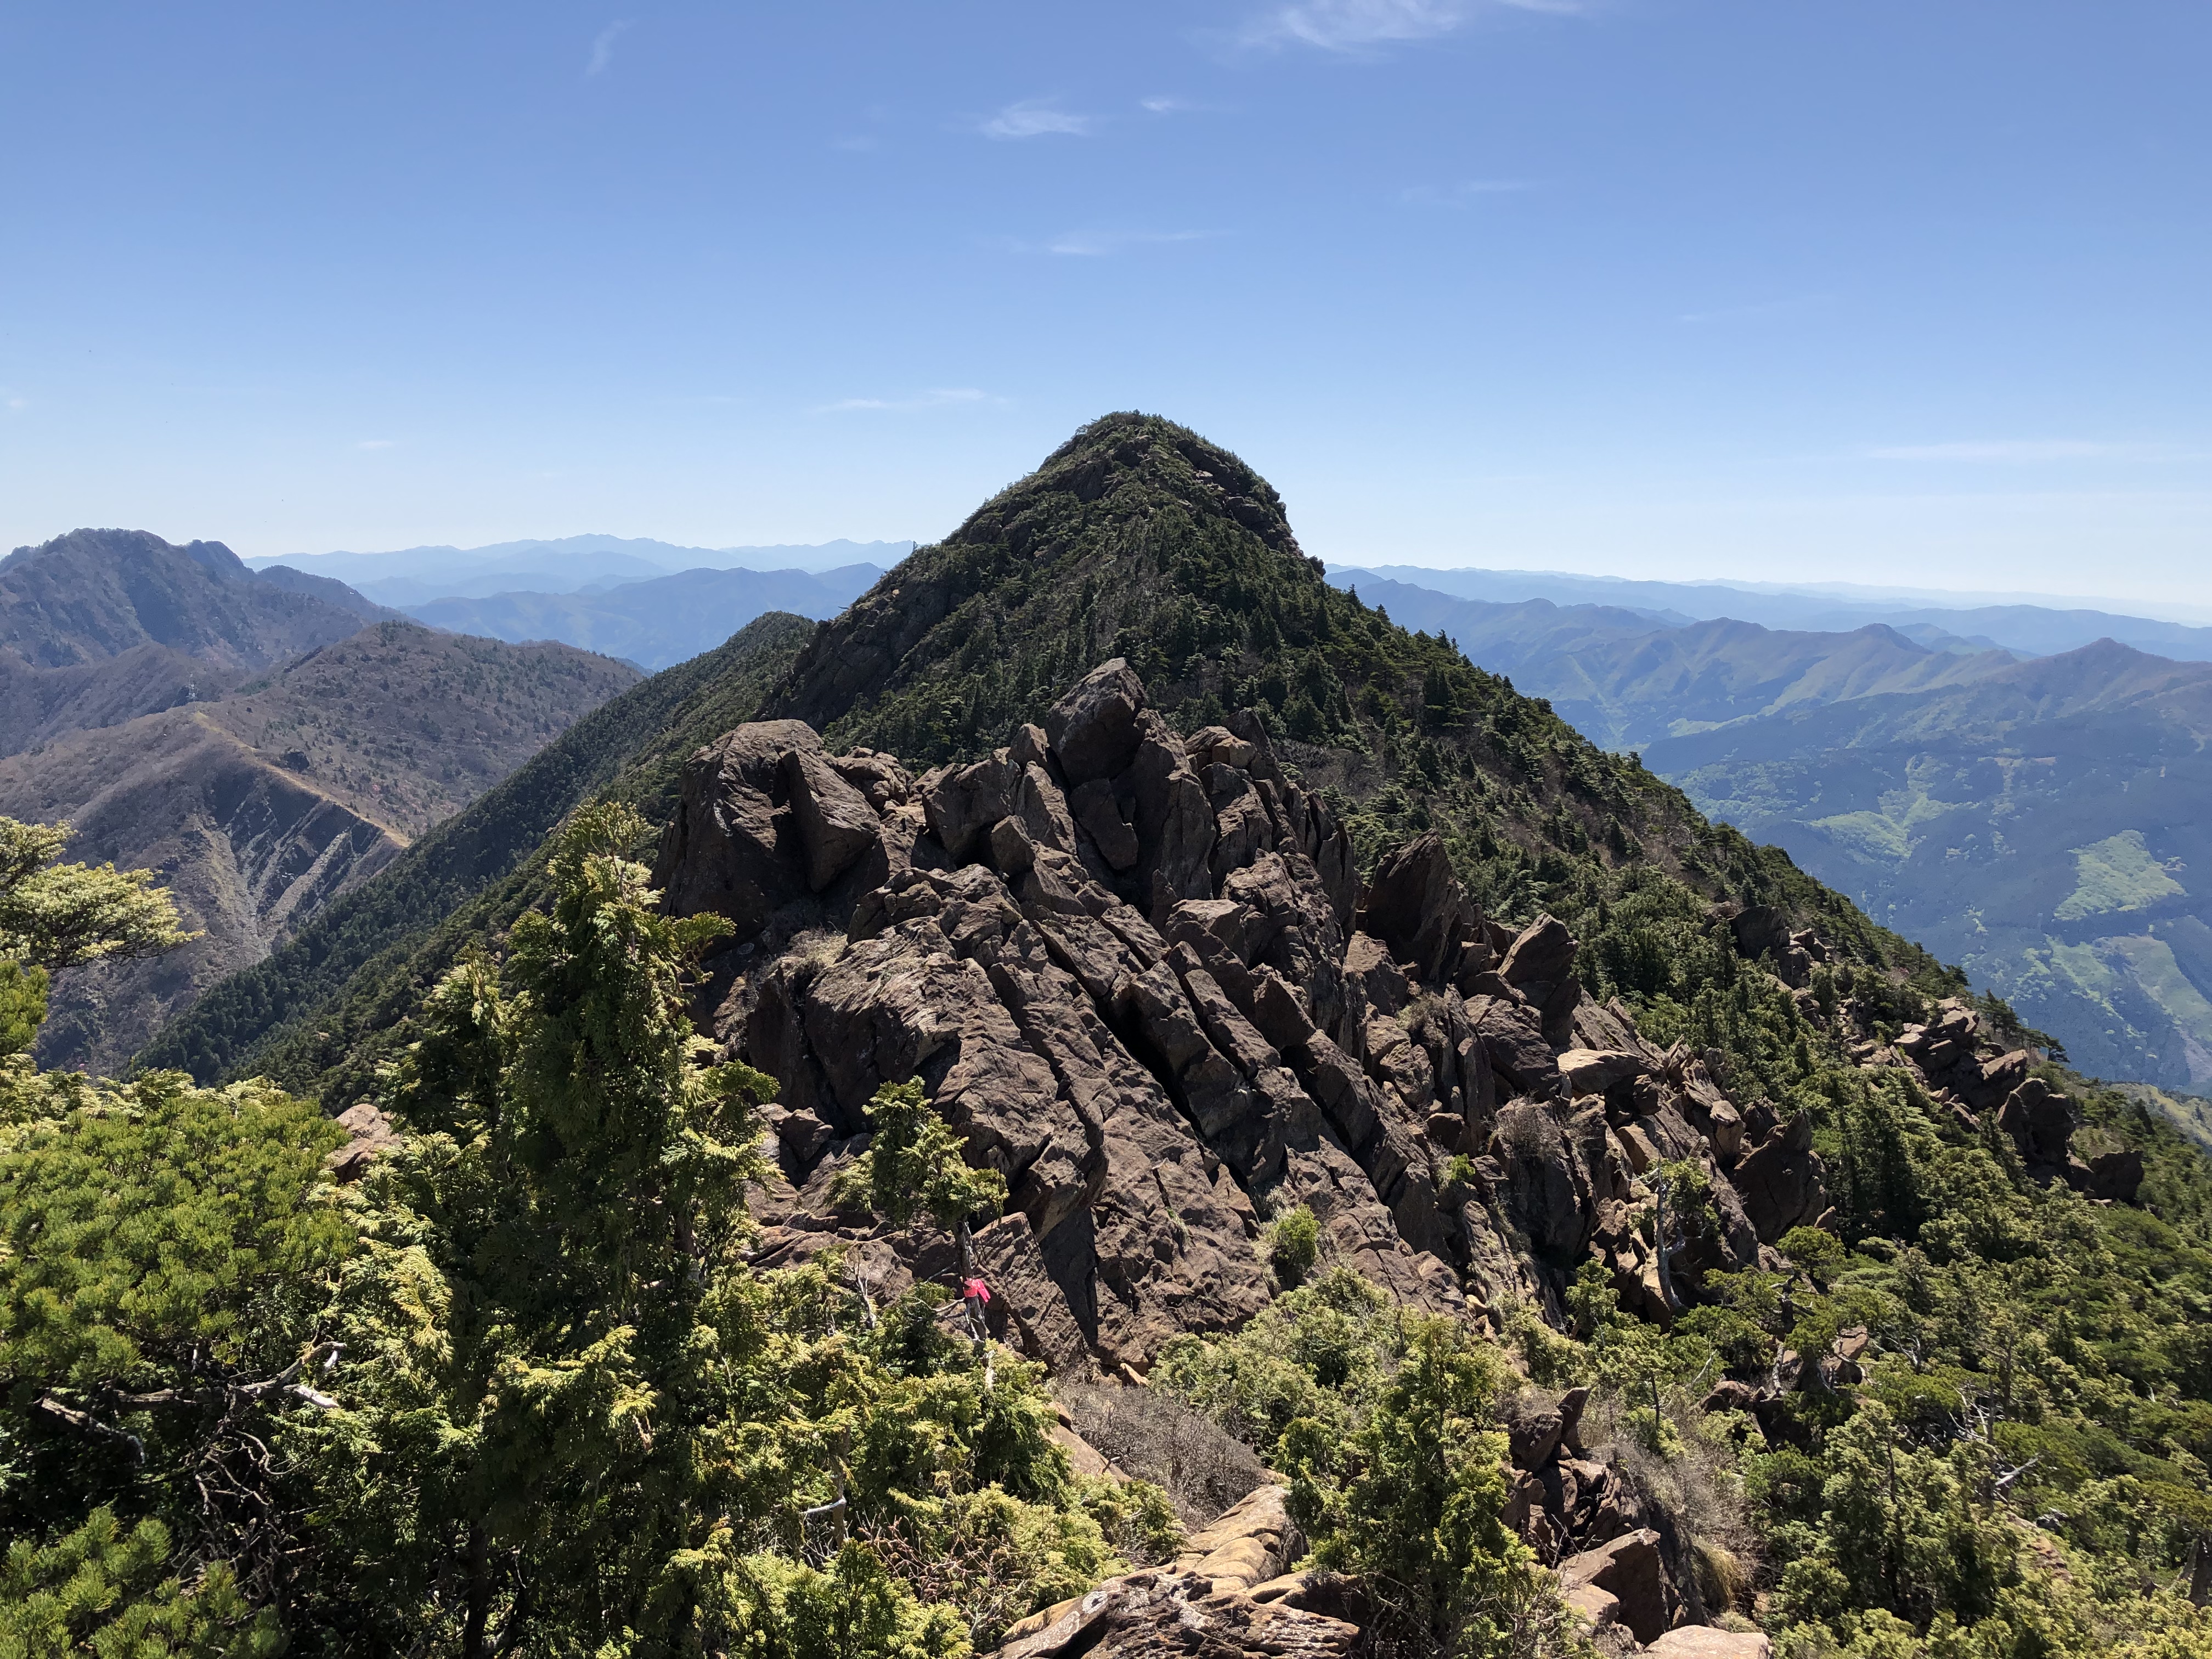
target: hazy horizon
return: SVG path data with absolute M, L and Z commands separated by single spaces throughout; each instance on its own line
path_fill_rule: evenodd
M 245 555 L 497 542 L 558 526 L 649 523 L 674 544 L 935 538 L 1097 416 L 1132 406 L 1170 416 L 1238 453 L 1278 486 L 1306 550 L 1329 560 L 1747 581 L 1788 576 L 2212 605 L 2212 106 L 2200 97 L 2212 12 L 2130 3 L 1729 9 L 1654 0 L 1216 0 L 1084 11 L 985 0 L 950 10 L 863 0 L 757 13 L 680 0 L 647 8 L 178 9 L 129 0 L 119 9 L 17 9 L 0 77 L 20 142 L 0 156 L 16 248 L 1 278 L 0 544 L 31 543 L 88 522 L 222 538 Z

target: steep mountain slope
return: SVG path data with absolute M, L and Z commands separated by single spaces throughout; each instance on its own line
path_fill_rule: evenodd
M 776 610 L 819 620 L 833 616 L 883 575 L 879 567 L 859 563 L 814 574 L 801 571 L 699 568 L 586 592 L 500 592 L 482 599 L 450 598 L 410 607 L 410 615 L 434 626 L 507 640 L 545 639 L 561 641 L 636 663 L 650 672 L 709 650 L 762 614 Z
M 773 1074 L 775 1177 L 750 1196 L 767 1228 L 747 1266 L 823 1267 L 787 1316 L 895 1347 L 977 1322 L 1068 1383 L 1115 1382 L 1180 1435 L 1200 1413 L 1299 1483 L 1246 1495 L 1273 1522 L 1017 1626 L 1015 1655 L 1289 1650 L 1342 1653 L 1374 1607 L 1340 1582 L 1281 1579 L 1294 1502 L 1322 1528 L 1361 1526 L 1341 1456 L 1364 1365 L 1427 1387 L 1426 1360 L 1366 1336 L 1406 1309 L 1436 1311 L 1510 1353 L 1514 1386 L 1408 1413 L 1409 1460 L 1455 1472 L 1452 1513 L 1519 1537 L 1619 1653 L 1732 1610 L 1834 1652 L 1863 1631 L 1904 1654 L 1940 1619 L 1967 1651 L 2089 1653 L 2187 1608 L 2163 1595 L 2209 1527 L 2198 1490 L 2212 1424 L 2201 1313 L 2212 1301 L 2212 1180 L 2172 1127 L 2050 1064 L 2002 1005 L 1967 1003 L 1960 977 L 1643 769 L 1580 738 L 1546 706 L 1328 584 L 1298 550 L 1273 490 L 1231 455 L 1164 421 L 1125 414 L 1097 422 L 827 625 L 790 624 L 750 665 L 669 706 L 651 681 L 629 696 L 669 722 L 636 737 L 608 785 L 660 826 L 653 875 L 672 910 L 728 918 L 693 1006 L 723 1050 Z M 350 1107 L 410 1037 L 429 977 L 545 894 L 530 859 L 476 886 L 416 852 L 327 913 L 359 920 L 218 988 L 147 1055 L 278 1076 Z M 878 1085 L 910 1081 L 1008 1192 L 998 1220 L 890 1226 L 840 1178 L 895 1134 Z M 1376 1524 L 1413 1519 L 1407 1552 L 1440 1548 L 1437 1515 L 1391 1493 Z M 1662 1652 L 1757 1652 L 1697 1631 Z M 548 825 L 592 784 L 532 795 Z
M 634 670 L 562 646 L 517 647 L 444 635 L 402 621 L 381 623 L 303 657 L 216 702 L 196 702 L 96 731 L 78 732 L 0 762 L 0 812 L 33 821 L 70 820 L 80 856 L 159 869 L 198 941 L 156 962 L 94 965 L 64 976 L 38 1050 L 45 1064 L 113 1073 L 164 1020 L 209 985 L 264 957 L 323 906 L 376 872 L 424 830 L 498 781 L 581 715 L 635 681 Z
M 1352 581 L 1340 572 L 1330 580 L 1357 590 L 1406 626 L 1441 631 L 1480 665 L 1511 678 L 1519 690 L 1543 697 L 1578 729 L 1609 750 L 1639 749 L 1667 738 L 1796 707 L 1970 682 L 2019 660 L 2006 650 L 1960 652 L 1932 648 L 1879 623 L 1845 632 L 1790 632 L 1729 619 L 1670 622 L 1647 613 L 1592 605 L 1557 606 L 1542 599 L 1509 605 L 1485 604 L 1387 580 Z
M 214 986 L 161 1029 L 137 1057 L 141 1066 L 185 1068 L 203 1079 L 266 1073 L 312 1093 L 328 1074 L 325 1098 L 343 1107 L 370 1085 L 375 1056 L 368 1051 L 462 950 L 479 945 L 541 894 L 541 842 L 578 804 L 606 793 L 665 817 L 676 769 L 691 750 L 752 713 L 765 686 L 788 662 L 811 627 L 800 617 L 771 612 L 712 652 L 642 681 L 579 720 L 507 778 L 399 853 L 376 875 L 327 907 L 263 961 Z M 352 1070 L 335 1070 L 356 1050 L 362 1057 Z
M 189 702 L 216 700 L 256 672 L 397 615 L 334 581 L 285 572 L 280 576 L 254 575 L 219 544 L 196 542 L 180 549 L 139 532 L 79 531 L 35 548 L 20 548 L 0 565 L 0 754 L 12 754 L 74 731 L 106 726 Z
M 1062 688 L 1109 655 L 1127 657 L 1170 720 L 1191 729 L 1249 706 L 1280 732 L 1279 750 L 1344 820 L 1363 866 L 1407 836 L 1435 827 L 1477 902 L 1510 918 L 1548 908 L 1582 931 L 1601 992 L 1663 993 L 1680 971 L 1670 955 L 1703 934 L 1711 902 L 1775 907 L 1796 927 L 1817 922 L 1844 955 L 1940 994 L 1964 983 L 1768 851 L 1700 818 L 1686 798 L 1629 758 L 1604 756 L 1547 708 L 1471 665 L 1444 641 L 1407 633 L 1328 583 L 1296 547 L 1273 489 L 1229 453 L 1152 416 L 1114 416 L 1087 428 L 945 539 L 904 561 L 837 620 L 815 629 L 757 706 L 760 717 L 808 720 L 840 746 L 866 743 L 924 763 L 973 757 L 994 732 L 1041 715 Z M 209 1077 L 266 1070 L 343 1106 L 367 1085 L 407 1007 L 400 957 L 459 948 L 458 930 L 424 933 L 478 885 L 427 880 L 444 856 L 423 852 L 339 908 L 281 957 L 214 991 L 140 1055 Z M 721 728 L 687 714 L 684 742 L 695 745 L 755 712 L 740 696 L 720 696 Z M 624 784 L 659 823 L 672 808 L 664 779 Z M 541 835 L 582 795 L 552 794 Z M 497 908 L 526 902 L 526 882 L 480 902 Z M 419 879 L 438 897 L 398 899 L 404 883 Z
M 306 595 L 356 615 L 364 622 L 400 619 L 402 612 L 379 604 L 332 577 L 307 574 L 280 564 L 257 569 L 253 577 L 259 585 L 284 592 Z
M 1646 763 L 1680 781 L 1713 814 L 1784 846 L 1810 871 L 1856 896 L 1883 922 L 1929 943 L 2062 1041 L 2077 1065 L 2096 1074 L 2202 1091 L 2212 1079 L 2212 830 L 2204 815 L 2212 778 L 2212 666 L 2165 661 L 2109 641 L 2019 665 L 1964 686 L 1785 714 L 1652 745 Z
M 163 645 L 147 643 L 132 647 L 114 657 L 57 668 L 33 668 L 9 653 L 0 652 L 0 754 L 15 754 L 70 732 L 118 725 L 138 716 L 187 703 L 219 699 L 249 677 L 249 671 L 204 661 Z
M 356 610 L 256 577 L 224 544 L 197 541 L 178 548 L 145 532 L 81 529 L 35 547 L 19 548 L 0 562 L 0 646 L 33 667 L 52 668 L 100 661 L 152 642 L 222 667 L 256 671 L 359 631 L 364 619 Z

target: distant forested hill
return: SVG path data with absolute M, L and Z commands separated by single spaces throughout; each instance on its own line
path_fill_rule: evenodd
M 143 531 L 80 530 L 35 547 L 18 548 L 0 564 L 0 647 L 33 668 L 57 668 L 100 662 L 152 643 L 225 669 L 258 670 L 356 632 L 366 619 L 356 605 L 333 604 L 328 595 L 257 576 L 223 544 L 198 541 L 176 547 Z
M 1593 605 L 1559 605 L 1541 599 L 1504 605 L 1468 600 L 1395 581 L 1338 577 L 1404 626 L 1444 634 L 1476 661 L 1547 702 L 1595 742 L 1615 750 L 1643 748 L 1662 738 L 1784 709 L 1976 680 L 2021 659 L 2002 649 L 1937 649 L 1878 623 L 1845 632 L 1784 631 L 1729 617 L 1692 622 L 1676 616 Z
M 1787 848 L 1803 867 L 1852 896 L 1881 921 L 1966 967 L 1977 986 L 2001 994 L 2095 1075 L 2201 1091 L 2212 1084 L 2212 853 L 2203 811 L 2212 784 L 2205 758 L 2212 664 L 2169 661 L 2108 640 L 2042 659 L 1872 623 L 1845 632 L 1782 631 L 1746 621 L 1544 599 L 1482 602 L 1358 572 L 1332 574 L 1407 625 L 1438 631 L 1611 750 L 1635 750 L 1712 816 Z
M 27 820 L 72 822 L 77 856 L 159 869 L 198 941 L 153 962 L 89 964 L 60 979 L 37 1052 L 46 1064 L 114 1073 L 171 1013 L 220 979 L 267 956 L 327 903 L 374 873 L 427 829 L 481 794 L 584 714 L 637 680 L 634 669 L 562 645 L 519 646 L 441 634 L 404 621 L 378 623 L 313 651 L 214 701 L 194 700 L 118 723 L 68 733 L 0 762 L 0 812 Z
M 395 855 L 372 878 L 326 907 L 263 960 L 218 984 L 157 1031 L 137 1058 L 142 1066 L 181 1067 L 204 1079 L 263 1073 L 308 1086 L 369 1034 L 386 1029 L 463 947 L 501 930 L 543 892 L 541 843 L 579 803 L 606 793 L 665 816 L 678 767 L 698 744 L 751 715 L 763 690 L 812 630 L 804 618 L 771 612 L 711 652 L 632 686 L 573 724 L 503 781 Z M 366 1086 L 366 1072 L 347 1073 L 343 1087 Z

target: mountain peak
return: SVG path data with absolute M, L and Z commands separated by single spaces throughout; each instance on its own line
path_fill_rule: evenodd
M 54 668 L 103 661 L 151 642 L 224 667 L 255 670 L 356 632 L 362 617 L 320 597 L 257 583 L 234 552 L 220 542 L 195 541 L 177 546 L 147 531 L 81 528 L 33 547 L 18 548 L 0 567 L 0 643 L 34 667 Z
M 1321 563 L 1301 554 L 1276 490 L 1237 456 L 1159 416 L 1122 411 L 1090 422 L 1048 455 L 1036 471 L 992 497 L 940 544 L 918 549 L 814 639 L 771 702 L 775 712 L 919 758 L 946 759 L 972 745 L 975 734 L 1038 717 L 1060 687 L 1108 657 L 1129 657 L 1171 708 L 1192 707 L 1211 717 L 1258 697 L 1283 711 L 1295 694 L 1282 668 L 1329 637 L 1334 611 L 1365 609 L 1326 586 Z M 1316 708 L 1332 691 L 1319 674 L 1304 695 Z M 1340 727 L 1353 717 L 1339 686 L 1333 720 Z

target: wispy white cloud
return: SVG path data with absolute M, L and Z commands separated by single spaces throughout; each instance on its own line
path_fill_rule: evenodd
M 981 123 L 978 129 L 985 137 L 1003 140 L 1021 139 L 1048 135 L 1087 136 L 1095 131 L 1097 124 L 1093 117 L 1058 108 L 1051 100 L 1028 100 L 1010 104 Z
M 1960 462 L 2012 464 L 2088 459 L 2157 459 L 2163 452 L 2156 446 L 2071 440 L 2035 440 L 2032 441 L 1977 441 L 1875 447 L 1865 452 L 1870 459 L 1911 462 Z
M 1518 10 L 1569 13 L 1583 10 L 1582 0 L 1293 0 L 1292 3 L 1273 7 L 1250 21 L 1243 37 L 1249 45 L 1302 45 L 1334 52 L 1356 52 L 1385 45 L 1431 39 L 1455 32 L 1483 10 L 1498 6 Z
M 848 398 L 817 407 L 815 413 L 877 412 L 908 413 L 953 407 L 1003 404 L 1006 400 L 975 388 L 937 388 L 904 398 Z
M 1408 205 L 1437 207 L 1460 207 L 1478 198 L 1528 191 L 1536 187 L 1531 181 L 1490 179 L 1465 181 L 1451 185 L 1418 185 L 1407 188 L 1399 194 L 1401 201 Z
M 594 38 L 585 73 L 588 76 L 596 76 L 605 72 L 610 65 L 615 44 L 621 35 L 633 27 L 633 20 L 621 19 L 611 23 Z
M 1066 233 L 1044 244 L 1044 251 L 1054 255 L 1080 257 L 1103 257 L 1139 246 L 1183 243 L 1211 239 L 1223 233 L 1206 230 L 1164 231 L 1138 230 L 1078 230 Z
M 358 441 L 354 447 L 364 451 L 372 451 L 386 449 L 395 447 L 397 441 L 387 439 L 370 439 Z

